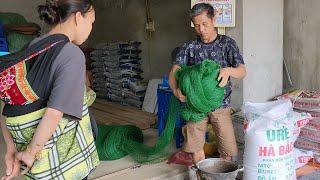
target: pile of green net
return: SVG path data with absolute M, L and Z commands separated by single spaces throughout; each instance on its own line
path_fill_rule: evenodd
M 114 160 L 119 159 L 129 154 L 135 161 L 141 163 L 159 161 L 168 154 L 167 148 L 173 137 L 174 134 L 175 124 L 180 102 L 172 96 L 170 99 L 170 104 L 167 116 L 166 126 L 165 129 L 158 139 L 155 145 L 152 147 L 143 144 L 143 135 L 141 130 L 137 127 L 130 125 L 121 125 L 115 126 L 98 125 L 98 136 L 96 142 L 97 149 L 99 156 L 100 160 Z
M 29 35 L 21 34 L 17 32 L 8 32 L 10 31 L 6 32 L 6 37 L 8 44 L 9 51 L 12 53 L 16 52 L 22 49 L 22 48 L 36 37 L 35 35 Z M 16 13 L 8 13 L 10 12 L 2 13 L 0 11 L 0 20 L 4 25 L 7 24 L 15 25 L 28 23 L 26 19 L 21 15 Z
M 219 82 L 217 80 L 219 73 L 220 66 L 212 61 L 206 60 L 201 63 L 193 66 L 184 66 L 181 70 L 176 73 L 176 79 L 177 77 L 179 87 L 183 94 L 186 95 L 186 106 L 182 109 L 181 114 L 182 118 L 187 121 L 191 121 L 196 122 L 203 120 L 207 115 L 211 111 L 220 107 L 224 97 L 224 89 L 218 86 Z
M 143 135 L 141 130 L 135 126 L 127 125 L 115 125 L 111 126 L 103 125 L 99 125 L 99 134 L 96 141 L 96 144 L 99 156 L 101 160 L 112 160 L 119 159 L 129 154 L 136 162 L 142 163 L 158 161 L 166 157 L 168 148 L 167 148 L 173 138 L 176 120 L 180 113 L 185 120 L 197 122 L 204 118 L 209 112 L 216 108 L 220 107 L 224 96 L 224 88 L 219 88 L 217 79 L 219 71 L 219 66 L 213 61 L 207 60 L 199 64 L 188 67 L 186 66 L 181 68 L 176 75 L 180 87 L 182 91 L 186 96 L 186 106 L 181 106 L 180 102 L 173 96 L 171 97 L 168 111 L 166 115 L 167 119 L 165 129 L 153 147 L 143 144 Z

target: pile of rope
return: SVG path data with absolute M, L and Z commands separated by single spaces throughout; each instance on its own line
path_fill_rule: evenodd
M 129 125 L 115 125 L 111 126 L 103 125 L 99 125 L 99 134 L 96 141 L 96 144 L 100 160 L 112 160 L 119 159 L 129 154 L 136 162 L 142 163 L 159 161 L 160 160 L 168 155 L 168 147 L 174 135 L 175 125 L 177 117 L 180 113 L 185 120 L 197 122 L 201 120 L 212 110 L 220 107 L 224 96 L 224 88 L 219 88 L 217 79 L 220 67 L 214 61 L 206 60 L 201 63 L 190 67 L 184 66 L 175 74 L 180 88 L 186 96 L 186 104 L 181 106 L 179 100 L 174 96 L 171 97 L 168 111 L 166 115 L 166 127 L 154 146 L 152 147 L 143 144 L 143 133 L 139 128 Z

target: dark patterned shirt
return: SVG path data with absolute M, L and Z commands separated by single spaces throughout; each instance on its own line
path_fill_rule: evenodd
M 241 64 L 244 64 L 243 58 L 240 54 L 239 49 L 236 44 L 235 40 L 227 36 L 223 35 L 218 35 L 216 39 L 211 43 L 203 43 L 199 37 L 195 40 L 185 43 L 179 50 L 176 55 L 174 64 L 181 65 L 187 65 L 189 66 L 200 63 L 205 60 L 208 59 L 212 60 L 219 64 L 221 68 L 232 67 L 237 67 Z M 232 90 L 232 85 L 229 77 L 229 80 L 225 90 L 225 97 L 222 104 L 223 108 L 229 107 Z

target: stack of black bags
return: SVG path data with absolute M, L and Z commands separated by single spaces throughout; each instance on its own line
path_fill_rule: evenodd
M 94 51 L 90 54 L 93 61 L 92 65 L 93 79 L 93 86 L 99 98 L 105 98 L 115 102 L 118 102 L 125 105 L 129 105 L 141 108 L 147 86 L 142 82 L 143 78 L 140 76 L 143 72 L 141 66 L 140 59 L 141 61 L 140 55 L 141 51 L 139 48 L 141 42 L 133 41 L 126 42 L 103 43 L 96 46 Z

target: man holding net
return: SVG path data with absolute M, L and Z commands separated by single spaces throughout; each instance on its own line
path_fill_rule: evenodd
M 220 88 L 221 87 L 225 87 L 224 98 L 220 108 L 211 110 L 213 111 L 207 115 L 208 117 L 197 123 L 190 121 L 183 127 L 183 132 L 185 140 L 185 143 L 182 149 L 185 152 L 192 154 L 193 162 L 196 163 L 205 158 L 203 147 L 205 142 L 205 134 L 208 121 L 212 124 L 217 137 L 218 149 L 220 156 L 225 159 L 230 160 L 238 154 L 231 117 L 230 100 L 232 91 L 230 77 L 238 79 L 243 79 L 246 74 L 246 70 L 243 59 L 241 55 L 235 41 L 231 38 L 224 35 L 217 34 L 215 27 L 215 23 L 214 8 L 209 4 L 201 3 L 195 5 L 191 10 L 190 17 L 194 25 L 194 28 L 198 36 L 195 40 L 185 43 L 178 51 L 175 58 L 174 63 L 169 76 L 169 80 L 170 86 L 174 94 L 181 102 L 185 102 L 186 98 L 179 88 L 177 82 L 175 75 L 176 71 L 180 69 L 182 65 L 191 66 L 202 62 L 207 59 L 213 60 L 220 65 L 221 69 L 218 78 Z

